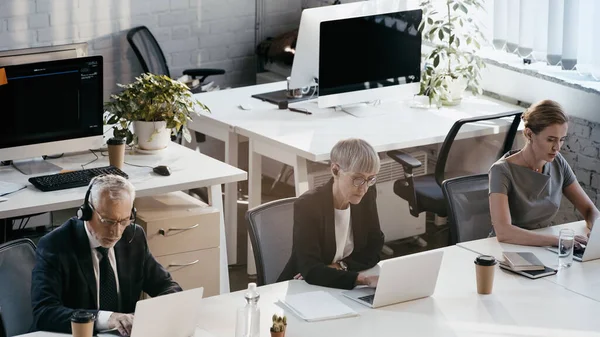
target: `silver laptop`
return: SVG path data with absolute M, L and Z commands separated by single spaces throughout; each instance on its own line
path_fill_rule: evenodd
M 573 259 L 580 262 L 584 262 L 600 258 L 600 219 L 596 219 L 593 226 L 589 236 L 587 245 L 581 245 L 581 247 L 574 247 L 573 252 Z M 548 247 L 547 249 L 554 252 L 558 254 L 558 247 Z
M 434 292 L 442 260 L 443 254 L 443 250 L 432 250 L 382 261 L 379 263 L 380 269 L 378 284 L 377 288 L 360 287 L 349 291 L 342 292 L 343 295 L 364 305 L 375 308 L 431 296 Z
M 181 292 L 160 296 L 154 298 L 143 300 L 137 302 L 131 334 L 131 337 L 189 337 L 194 336 L 199 316 L 199 303 L 203 296 L 203 288 L 197 288 Z

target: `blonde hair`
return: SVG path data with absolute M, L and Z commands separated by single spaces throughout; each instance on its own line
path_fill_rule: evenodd
M 132 203 L 135 199 L 135 189 L 131 182 L 123 177 L 116 175 L 103 175 L 94 178 L 90 183 L 91 188 L 90 195 L 90 203 L 95 207 L 97 207 L 103 195 L 107 193 L 108 198 L 112 200 L 125 200 L 129 199 Z
M 542 100 L 529 107 L 522 116 L 522 119 L 525 127 L 530 129 L 534 134 L 538 134 L 547 127 L 555 124 L 559 124 L 561 125 L 568 122 L 568 118 L 560 104 L 552 100 Z
M 339 165 L 341 169 L 347 172 L 373 172 L 378 173 L 380 168 L 380 159 L 377 153 L 372 146 L 362 139 L 352 138 L 338 141 L 332 149 L 330 155 L 331 163 Z

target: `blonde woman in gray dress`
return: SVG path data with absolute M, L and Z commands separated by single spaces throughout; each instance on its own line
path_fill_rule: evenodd
M 489 173 L 489 199 L 492 222 L 498 241 L 515 244 L 537 246 L 558 246 L 558 236 L 538 233 L 529 230 L 550 226 L 551 221 L 559 209 L 563 195 L 572 203 L 585 220 L 590 230 L 595 218 L 600 217 L 600 213 L 578 182 L 570 166 L 559 152 L 566 138 L 568 126 L 568 118 L 558 103 L 551 100 L 543 100 L 531 106 L 522 116 L 525 128 L 524 133 L 526 144 L 521 150 L 511 151 L 491 166 Z M 586 243 L 587 238 L 583 236 L 575 236 L 578 243 Z

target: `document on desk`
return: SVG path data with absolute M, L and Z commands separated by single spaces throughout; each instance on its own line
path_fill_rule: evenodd
M 0 196 L 4 196 L 13 193 L 22 189 L 26 188 L 26 185 L 22 184 L 0 181 Z
M 316 291 L 286 296 L 285 299 L 281 299 L 281 302 L 293 312 L 297 316 L 309 322 L 335 319 L 348 317 L 359 316 L 356 312 L 331 295 L 330 293 L 323 291 Z

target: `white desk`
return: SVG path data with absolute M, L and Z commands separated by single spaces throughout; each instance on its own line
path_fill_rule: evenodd
M 250 97 L 254 94 L 285 89 L 285 81 L 200 94 L 194 96 L 211 109 L 212 113 L 204 113 L 189 124 L 189 128 L 224 141 L 226 145 L 225 162 L 237 166 L 238 135 L 249 137 L 249 208 L 258 206 L 261 202 L 261 156 L 265 156 L 294 167 L 295 188 L 297 197 L 308 189 L 307 160 L 314 161 L 328 160 L 330 150 L 339 139 L 355 137 L 366 139 L 378 152 L 442 143 L 452 125 L 459 119 L 521 110 L 523 108 L 484 96 L 465 98 L 459 106 L 425 110 L 409 108 L 409 102 L 393 101 L 383 101 L 378 108 L 384 110 L 386 114 L 363 118 L 359 118 L 331 109 L 318 109 L 316 100 L 297 103 L 292 106 L 305 108 L 314 114 L 310 115 L 279 109 L 274 105 Z M 498 133 L 506 130 L 507 122 L 483 122 L 476 126 L 465 126 L 458 139 Z M 234 217 L 237 193 L 234 184 L 226 189 L 226 210 L 230 204 L 228 216 Z M 235 253 L 235 228 L 227 228 L 229 256 Z M 238 105 L 250 103 L 253 111 L 241 110 Z
M 444 256 L 435 292 L 431 297 L 376 309 L 370 309 L 340 295 L 341 290 L 311 286 L 302 281 L 291 281 L 260 287 L 261 336 L 267 337 L 273 313 L 288 315 L 287 337 L 312 336 L 446 336 L 450 337 L 503 336 L 600 336 L 600 321 L 596 318 L 600 312 L 600 302 L 581 296 L 553 283 L 527 279 L 514 274 L 497 270 L 492 295 L 480 295 L 476 293 L 474 260 L 477 254 L 453 245 L 444 249 Z M 288 294 L 296 294 L 316 290 L 326 290 L 359 313 L 358 317 L 310 323 L 302 321 L 275 303 Z M 236 320 L 236 309 L 244 305 L 244 290 L 204 299 L 199 303 L 201 312 L 198 327 L 217 337 L 234 336 Z M 60 336 L 55 334 L 36 333 L 27 336 Z M 411 277 L 408 270 L 406 277 Z
M 229 292 L 229 282 L 226 243 L 224 232 L 225 225 L 223 215 L 223 208 L 221 184 L 245 180 L 247 175 L 244 171 L 191 150 L 175 143 L 170 143 L 168 148 L 160 153 L 151 155 L 128 152 L 125 157 L 125 162 L 137 165 L 144 165 L 150 167 L 137 167 L 125 165 L 123 171 L 129 175 L 129 179 L 136 188 L 136 195 L 140 197 L 202 187 L 209 187 L 210 204 L 221 211 L 220 219 L 221 293 Z M 27 180 L 30 176 L 23 175 L 11 166 L 0 167 L 0 181 L 6 181 L 27 184 L 27 188 L 8 196 L 9 200 L 0 204 L 0 218 L 5 218 L 81 206 L 87 188 L 83 187 L 50 192 L 41 192 L 31 185 Z M 67 154 L 61 158 L 48 160 L 66 170 L 76 170 L 81 169 L 81 165 L 87 163 L 96 158 L 90 151 L 74 154 Z M 173 173 L 169 176 L 160 176 L 154 173 L 151 167 L 167 164 Z M 108 166 L 108 158 L 97 151 L 98 159 L 84 168 Z
M 556 275 L 543 278 L 544 280 L 558 284 L 572 291 L 595 300 L 600 301 L 600 260 L 594 260 L 583 263 L 574 261 L 570 268 L 560 269 Z M 515 245 L 511 244 L 501 243 L 495 238 L 485 239 L 461 243 L 457 244 L 464 248 L 480 254 L 492 255 L 498 258 L 502 258 L 502 251 L 511 251 L 532 252 L 539 258 L 541 262 L 550 267 L 554 268 L 558 268 L 558 255 L 552 252 L 543 247 L 536 247 Z M 540 229 L 535 231 L 539 232 L 558 235 L 560 229 L 565 227 L 573 229 L 578 234 L 585 234 L 587 229 L 584 220 L 572 223 Z

